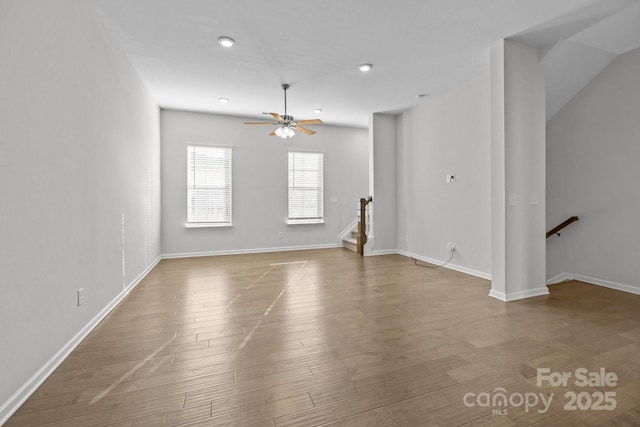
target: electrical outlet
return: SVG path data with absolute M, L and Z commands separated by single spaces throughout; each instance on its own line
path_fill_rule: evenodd
M 447 174 L 446 177 L 446 182 L 448 183 L 452 183 L 456 181 L 456 176 L 453 174 Z
M 283 238 L 283 232 L 278 232 L 277 238 L 280 240 L 283 240 L 284 236 Z
M 455 250 L 456 246 L 455 243 L 453 243 L 449 242 L 448 244 L 447 242 L 447 250 L 450 251 Z
M 84 288 L 81 288 L 77 290 L 77 306 L 79 306 L 83 305 L 84 301 Z

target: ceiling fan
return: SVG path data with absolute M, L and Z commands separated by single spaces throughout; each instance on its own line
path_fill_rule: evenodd
M 284 91 L 284 115 L 272 112 L 268 113 L 275 118 L 277 122 L 245 122 L 245 124 L 252 125 L 274 125 L 278 126 L 274 131 L 269 134 L 271 136 L 278 136 L 282 138 L 289 138 L 295 135 L 295 130 L 297 130 L 308 135 L 313 135 L 317 132 L 300 126 L 301 125 L 313 125 L 322 124 L 322 120 L 318 119 L 303 120 L 295 121 L 293 116 L 287 115 L 287 91 L 290 87 L 289 84 L 281 84 Z

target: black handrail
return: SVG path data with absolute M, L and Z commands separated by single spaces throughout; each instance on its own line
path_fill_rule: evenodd
M 572 223 L 579 220 L 580 219 L 576 216 L 572 216 L 546 233 L 546 238 L 548 238 L 555 234 L 560 235 L 559 231 L 566 227 Z

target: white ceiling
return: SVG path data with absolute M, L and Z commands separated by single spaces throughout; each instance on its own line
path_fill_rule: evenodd
M 484 71 L 487 65 L 488 49 L 500 39 L 522 34 L 544 45 L 556 43 L 576 26 L 581 29 L 617 12 L 637 0 L 296 0 L 93 0 L 108 29 L 136 68 L 160 107 L 262 118 L 262 112 L 283 112 L 282 83 L 292 84 L 288 94 L 288 112 L 298 119 L 319 118 L 330 124 L 367 127 L 370 113 L 403 111 L 420 102 L 415 95 L 440 93 Z M 219 36 L 231 36 L 238 43 L 229 50 L 216 43 Z M 365 75 L 356 66 L 365 62 L 374 63 L 374 69 Z M 226 104 L 218 103 L 220 96 L 231 100 Z M 316 107 L 324 111 L 319 115 L 313 114 Z M 584 37 L 600 38 L 585 32 Z
M 513 37 L 517 41 L 540 47 L 541 60 L 545 68 L 546 100 L 546 116 L 548 121 L 554 116 L 597 75 L 619 55 L 634 49 L 640 48 L 640 3 L 636 0 L 609 0 L 605 2 L 597 2 L 567 14 Z

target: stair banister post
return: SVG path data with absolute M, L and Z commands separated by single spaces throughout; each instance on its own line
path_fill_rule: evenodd
M 373 200 L 371 195 L 367 198 L 360 198 L 360 209 L 359 214 L 360 218 L 358 224 L 357 249 L 357 255 L 364 255 L 364 247 L 367 241 L 367 236 L 366 231 L 367 227 L 366 222 L 366 206 Z
M 364 252 L 364 246 L 366 242 L 365 223 L 366 219 L 365 212 L 366 207 L 365 198 L 360 198 L 360 206 L 358 226 L 357 241 L 357 254 L 362 256 Z

